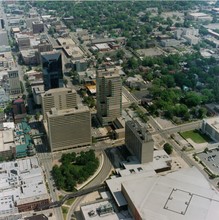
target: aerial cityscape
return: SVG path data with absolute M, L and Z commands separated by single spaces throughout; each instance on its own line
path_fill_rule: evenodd
M 0 0 L 0 220 L 219 220 L 219 1 L 78 1 L 38 1 Z

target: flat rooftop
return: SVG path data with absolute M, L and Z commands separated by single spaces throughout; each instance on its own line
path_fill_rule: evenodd
M 103 50 L 109 50 L 110 48 L 107 43 L 99 43 L 94 45 L 98 48 L 96 49 Z
M 196 17 L 203 17 L 210 16 L 208 14 L 200 12 L 194 13 L 196 12 L 192 13 L 189 13 L 189 15 Z
M 101 206 L 106 205 L 110 202 L 106 201 L 102 201 L 104 202 L 100 202 L 84 206 L 81 206 L 81 210 L 83 214 L 84 219 L 87 220 L 122 220 L 133 220 L 133 218 L 131 218 L 127 211 L 125 212 L 126 211 L 119 213 L 115 213 L 114 211 L 110 213 L 105 214 L 100 216 L 97 212 L 96 210 Z M 91 216 L 89 216 L 89 214 L 92 210 L 94 214 Z
M 204 123 L 205 122 L 215 129 L 215 130 L 219 132 L 219 117 L 212 117 L 214 118 L 204 119 Z
M 63 116 L 68 115 L 75 114 L 83 112 L 88 112 L 90 111 L 88 107 L 86 106 L 78 106 L 77 108 L 73 108 L 67 109 L 59 110 L 55 108 L 51 108 L 51 111 L 46 113 L 47 115 L 47 117 L 52 118 L 50 117 Z
M 56 94 L 57 92 L 57 94 L 61 92 L 67 92 L 72 91 L 70 92 L 75 93 L 77 92 L 73 89 L 67 88 L 62 87 L 64 88 L 57 88 L 51 89 L 47 91 L 42 95 L 44 96 L 48 96 L 52 94 Z
M 111 179 L 107 180 L 106 181 L 107 185 L 109 188 L 114 199 L 119 207 L 120 207 L 124 206 L 128 204 L 127 201 L 121 191 L 122 183 L 122 182 L 126 181 L 130 181 L 138 175 L 140 175 L 140 174 L 131 174 L 133 175 L 128 175 L 121 177 Z M 151 170 L 148 170 L 141 173 L 141 176 L 145 178 L 148 178 L 149 176 L 153 176 L 157 174 L 155 172 Z
M 57 41 L 60 45 L 65 46 L 75 46 L 75 42 L 70 38 L 63 38 L 59 37 L 58 39 L 57 37 Z
M 46 185 L 45 185 L 43 172 L 40 166 L 36 157 L 31 157 L 31 158 L 15 160 L 15 161 L 0 163 L 0 196 L 1 200 L 0 213 L 6 210 L 14 211 L 12 212 L 16 213 L 18 209 L 15 209 L 15 203 L 20 204 L 24 204 L 45 199 L 49 199 L 49 194 L 48 196 Z
M 134 175 L 132 180 L 122 182 L 123 189 L 127 194 L 136 210 L 139 214 L 141 219 L 172 220 L 196 220 L 194 219 L 203 220 L 219 220 L 219 194 L 208 182 L 203 175 L 199 172 L 197 168 L 193 167 L 191 168 L 184 169 L 171 173 L 169 173 L 164 176 L 148 176 L 146 179 L 142 174 Z

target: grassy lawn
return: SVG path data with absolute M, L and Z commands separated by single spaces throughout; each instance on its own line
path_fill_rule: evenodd
M 75 200 L 75 198 L 74 198 L 67 200 L 65 203 L 65 204 L 71 206 L 69 205 L 73 205 L 72 204 Z
M 59 197 L 59 201 L 60 200 L 65 196 L 62 195 L 57 196 Z
M 186 139 L 190 138 L 191 139 L 196 143 L 202 143 L 209 142 L 212 140 L 206 135 L 201 133 L 197 130 L 191 130 L 193 131 L 188 131 L 180 133 L 181 136 Z
M 69 208 L 63 206 L 61 207 L 62 211 L 64 220 L 66 220 L 67 215 Z

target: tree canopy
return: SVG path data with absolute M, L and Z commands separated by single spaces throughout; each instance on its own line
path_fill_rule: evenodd
M 73 152 L 74 153 L 63 154 L 60 160 L 61 164 L 60 166 L 56 165 L 54 166 L 52 170 L 52 174 L 58 189 L 63 189 L 67 191 L 71 191 L 75 190 L 76 183 L 77 184 L 79 184 L 87 180 L 96 170 L 98 168 L 99 162 L 98 158 L 95 155 L 94 150 L 90 150 L 85 152 L 82 151 L 78 156 L 77 154 Z

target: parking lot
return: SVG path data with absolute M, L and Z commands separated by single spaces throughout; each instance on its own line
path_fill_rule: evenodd
M 197 154 L 197 157 L 206 164 L 206 165 L 214 174 L 218 174 L 219 176 L 219 146 L 218 148 L 212 149 L 205 152 L 204 152 Z

